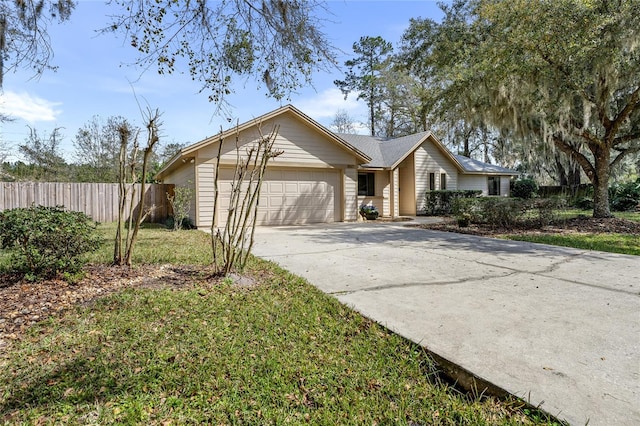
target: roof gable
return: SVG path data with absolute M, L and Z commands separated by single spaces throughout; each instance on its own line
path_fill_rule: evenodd
M 444 153 L 447 158 L 460 170 L 463 171 L 462 165 L 457 160 L 429 131 L 427 131 L 392 139 L 364 135 L 346 134 L 339 134 L 339 136 L 369 155 L 373 160 L 362 167 L 381 168 L 395 168 L 410 154 L 418 148 L 423 143 L 428 140 Z
M 319 133 L 327 140 L 356 157 L 359 162 L 365 163 L 373 160 L 368 155 L 346 141 L 291 105 L 287 105 L 258 117 L 233 127 L 221 133 L 206 138 L 198 142 L 184 148 L 173 156 L 164 167 L 160 170 L 156 176 L 160 178 L 169 171 L 181 165 L 184 159 L 191 157 L 199 150 L 217 143 L 220 139 L 224 139 L 252 128 L 264 122 L 286 115 L 290 115 L 304 124 L 308 127 Z
M 370 156 L 372 161 L 362 166 L 369 168 L 387 168 L 394 169 L 410 154 L 416 150 L 419 146 L 428 141 L 441 151 L 448 160 L 463 174 L 489 174 L 518 175 L 518 172 L 499 166 L 490 164 L 464 156 L 452 154 L 429 130 L 411 135 L 395 138 L 386 138 L 355 134 L 338 134 L 338 136 Z

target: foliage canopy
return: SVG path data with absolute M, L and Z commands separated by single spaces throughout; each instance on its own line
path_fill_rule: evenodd
M 3 85 L 4 75 L 9 71 L 14 71 L 21 67 L 32 67 L 36 75 L 40 74 L 46 69 L 56 69 L 51 64 L 53 52 L 47 30 L 47 24 L 53 21 L 62 22 L 68 20 L 75 6 L 75 2 L 71 0 L 61 0 L 46 2 L 42 0 L 9 0 L 0 2 L 0 90 Z
M 121 11 L 113 15 L 111 25 L 103 31 L 121 33 L 139 53 L 137 64 L 147 69 L 155 67 L 160 74 L 173 73 L 186 68 L 193 79 L 202 83 L 202 91 L 209 91 L 209 99 L 220 106 L 227 95 L 231 94 L 233 80 L 241 76 L 256 76 L 267 87 L 269 95 L 281 99 L 303 84 L 309 83 L 313 70 L 333 65 L 335 61 L 333 50 L 321 28 L 322 20 L 314 15 L 314 11 L 325 6 L 320 2 L 303 0 L 254 2 L 239 0 L 223 0 L 215 2 L 198 1 L 186 2 L 167 0 L 112 0 L 119 6 Z

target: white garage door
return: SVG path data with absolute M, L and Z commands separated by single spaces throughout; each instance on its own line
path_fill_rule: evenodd
M 258 209 L 257 225 L 284 225 L 333 222 L 341 220 L 339 198 L 339 175 L 337 171 L 298 169 L 291 170 L 277 169 L 270 169 L 265 173 Z M 223 179 L 221 183 L 221 196 L 228 199 L 229 180 Z M 226 202 L 222 202 L 220 214 L 223 224 L 226 220 Z M 221 173 L 221 178 L 232 175 L 232 171 L 228 173 Z

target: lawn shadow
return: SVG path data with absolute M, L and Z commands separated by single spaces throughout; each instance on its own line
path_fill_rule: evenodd
M 119 377 L 112 373 L 119 371 L 118 366 L 97 362 L 94 357 L 99 348 L 95 347 L 81 353 L 66 361 L 57 365 L 54 369 L 38 368 L 37 373 L 26 382 L 12 387 L 11 393 L 0 406 L 0 413 L 6 415 L 12 411 L 22 409 L 26 407 L 42 407 L 57 404 L 63 399 L 76 404 L 91 404 L 121 394 L 131 388 L 132 383 L 121 375 Z

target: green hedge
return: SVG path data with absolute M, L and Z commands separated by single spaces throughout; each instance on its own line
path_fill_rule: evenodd
M 427 216 L 450 215 L 453 211 L 453 207 L 455 199 L 472 198 L 480 196 L 483 192 L 479 190 L 436 190 L 434 191 L 427 191 L 425 194 L 423 210 Z
M 520 223 L 534 223 L 540 226 L 548 225 L 559 218 L 559 212 L 566 207 L 566 201 L 562 198 L 529 199 L 496 197 L 479 197 L 481 198 L 458 199 L 454 202 L 453 213 L 459 223 L 465 223 L 488 224 L 495 227 L 509 228 Z

